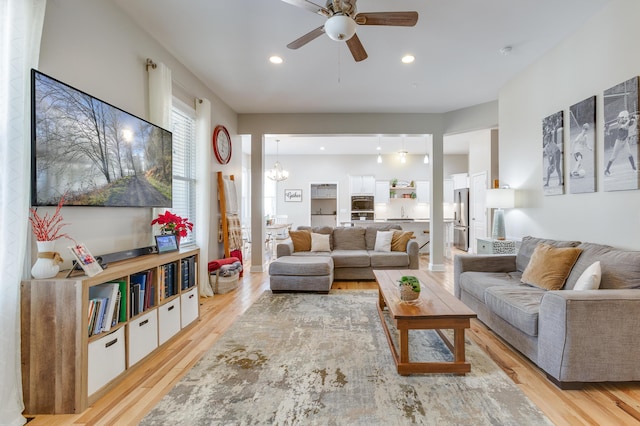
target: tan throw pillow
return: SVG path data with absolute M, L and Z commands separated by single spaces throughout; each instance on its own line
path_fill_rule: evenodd
M 293 251 L 296 252 L 311 251 L 311 232 L 308 230 L 299 230 L 297 231 L 289 231 L 289 235 L 293 243 Z
M 536 246 L 536 247 L 527 266 L 522 275 L 521 282 L 528 284 L 547 290 L 559 290 L 564 286 L 565 282 L 582 250 L 574 247 L 570 247 L 560 248 L 541 243 Z
M 391 251 L 406 251 L 407 244 L 409 240 L 413 237 L 413 231 L 394 231 L 393 237 L 391 243 Z
M 326 234 L 312 233 L 311 234 L 311 252 L 327 252 L 331 251 L 330 246 L 330 235 Z

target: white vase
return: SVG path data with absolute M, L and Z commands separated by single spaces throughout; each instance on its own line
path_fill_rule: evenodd
M 36 279 L 44 279 L 56 276 L 59 271 L 59 264 L 55 261 L 53 257 L 49 258 L 45 257 L 40 257 L 40 253 L 51 253 L 55 252 L 55 241 L 36 241 L 39 255 L 31 270 L 31 275 Z

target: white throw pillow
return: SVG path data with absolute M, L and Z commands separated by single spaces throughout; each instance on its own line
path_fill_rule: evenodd
M 330 235 L 328 234 L 311 233 L 311 252 L 330 252 L 330 245 L 329 241 Z
M 374 251 L 381 252 L 391 252 L 391 242 L 395 231 L 377 231 L 374 249 Z
M 601 280 L 601 266 L 600 261 L 596 261 L 585 270 L 578 279 L 573 289 L 576 290 L 592 290 L 599 289 L 600 284 Z

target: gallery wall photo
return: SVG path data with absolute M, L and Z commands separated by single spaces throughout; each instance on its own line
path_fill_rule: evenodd
M 584 100 L 571 106 L 569 110 L 569 141 L 570 145 L 569 160 L 570 167 L 568 175 L 569 177 L 569 192 L 573 194 L 596 192 L 596 154 L 595 145 L 596 97 L 592 96 Z
M 638 77 L 634 77 L 611 88 L 604 91 L 603 97 L 604 133 L 604 166 L 603 189 L 607 191 L 632 190 L 640 188 L 640 175 L 638 171 Z
M 564 127 L 563 118 L 563 111 L 560 111 L 546 117 L 542 120 L 543 140 L 543 191 L 544 195 L 560 195 L 564 193 L 564 155 L 564 140 L 563 131 Z

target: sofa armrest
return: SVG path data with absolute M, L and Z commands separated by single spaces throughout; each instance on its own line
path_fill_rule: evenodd
M 276 258 L 279 258 L 284 256 L 288 256 L 292 255 L 293 251 L 293 243 L 290 241 L 286 241 L 284 242 L 278 243 L 276 246 Z
M 561 384 L 569 382 L 630 381 L 640 380 L 640 364 L 637 360 L 640 343 L 640 289 L 620 289 L 618 290 L 592 290 L 582 291 L 560 290 L 547 292 L 542 299 L 539 312 L 538 365 Z
M 517 270 L 516 263 L 516 255 L 487 255 L 467 254 L 465 255 L 456 255 L 454 258 L 454 294 L 460 299 L 460 289 L 459 285 L 460 279 L 460 275 L 464 272 L 470 271 L 479 272 L 513 272 Z
M 409 264 L 408 269 L 419 269 L 419 243 L 414 239 L 408 241 L 406 249 L 409 259 Z

